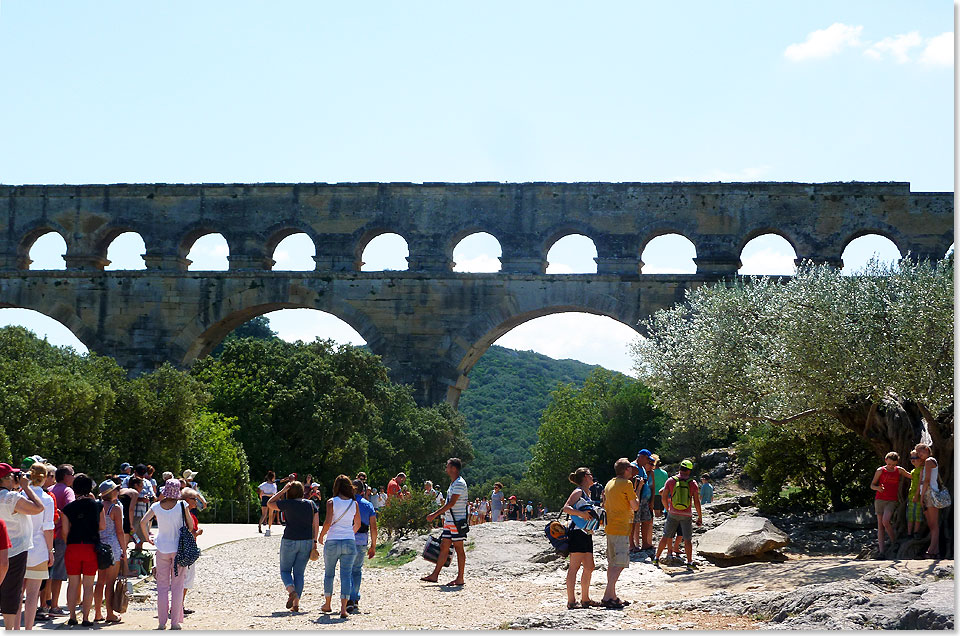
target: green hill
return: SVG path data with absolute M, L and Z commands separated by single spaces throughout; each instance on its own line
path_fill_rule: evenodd
M 598 367 L 573 360 L 558 360 L 530 351 L 522 352 L 493 345 L 480 359 L 470 373 L 470 382 L 460 399 L 459 410 L 468 421 L 468 435 L 474 447 L 475 458 L 466 469 L 470 483 L 482 483 L 490 479 L 513 475 L 518 481 L 525 471 L 531 457 L 530 448 L 535 444 L 541 413 L 549 401 L 549 394 L 560 383 L 584 384 L 585 379 Z

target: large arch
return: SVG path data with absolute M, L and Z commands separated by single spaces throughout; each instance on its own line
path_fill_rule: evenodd
M 30 307 L 18 304 L 4 302 L 0 301 L 0 310 L 7 309 L 14 309 L 27 311 L 39 315 L 56 322 L 72 334 L 74 338 L 88 350 L 94 349 L 98 343 L 94 330 L 87 326 L 71 306 L 63 302 L 56 302 L 48 307 Z M 0 326 L 18 324 L 36 333 L 36 322 L 32 326 L 28 320 L 7 322 L 0 318 Z
M 262 288 L 250 289 L 226 298 L 217 306 L 218 312 L 212 316 L 205 312 L 196 315 L 173 339 L 175 350 L 182 353 L 180 364 L 188 367 L 198 359 L 206 356 L 231 332 L 244 323 L 258 316 L 285 309 L 315 309 L 332 315 L 346 323 L 358 333 L 375 353 L 380 351 L 384 340 L 374 323 L 362 312 L 358 311 L 345 301 L 337 299 L 331 294 L 319 293 L 300 287 L 294 287 L 287 293 L 264 292 Z

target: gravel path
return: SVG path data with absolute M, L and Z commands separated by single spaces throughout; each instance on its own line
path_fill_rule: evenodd
M 490 629 L 494 628 L 667 629 L 754 629 L 768 626 L 745 616 L 723 616 L 698 609 L 664 609 L 664 602 L 705 599 L 719 590 L 741 594 L 793 590 L 802 585 L 855 579 L 877 568 L 877 563 L 838 556 L 816 557 L 794 556 L 784 563 L 764 562 L 721 568 L 703 562 L 701 568 L 692 573 L 680 568 L 661 569 L 636 560 L 620 577 L 618 596 L 634 602 L 624 610 L 566 610 L 564 586 L 566 560 L 552 558 L 542 534 L 542 522 L 509 522 L 473 527 L 469 536 L 465 586 L 457 589 L 418 581 L 431 567 L 420 558 L 394 569 L 365 568 L 360 613 L 341 620 L 336 614 L 321 614 L 323 561 L 309 563 L 300 613 L 295 615 L 284 609 L 286 597 L 278 576 L 279 536 L 246 539 L 206 549 L 198 565 L 197 588 L 188 595 L 187 607 L 197 611 L 184 622 L 187 629 L 322 629 L 330 626 L 351 629 Z M 150 629 L 156 627 L 155 586 L 149 581 L 142 590 L 152 594 L 147 602 L 131 603 L 122 625 L 103 629 Z M 605 539 L 595 537 L 595 556 L 598 568 L 593 577 L 592 599 L 600 600 L 605 582 Z M 902 561 L 896 566 L 913 575 L 925 577 L 932 566 L 930 561 Z M 413 537 L 400 544 L 420 551 L 424 538 Z M 448 568 L 441 574 L 441 582 L 451 579 L 456 573 Z M 333 590 L 336 599 L 340 590 L 338 579 Z

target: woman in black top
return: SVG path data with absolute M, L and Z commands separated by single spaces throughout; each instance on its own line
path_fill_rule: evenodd
M 70 614 L 68 625 L 77 625 L 76 610 L 82 580 L 82 624 L 90 627 L 93 623 L 87 619 L 92 605 L 95 580 L 98 568 L 96 554 L 94 548 L 99 541 L 99 531 L 106 529 L 106 521 L 101 503 L 92 496 L 93 480 L 83 473 L 75 475 L 73 487 L 76 497 L 75 501 L 65 506 L 62 511 L 62 534 L 66 543 L 65 561 L 68 577 L 68 590 L 67 595 Z
M 589 598 L 589 592 L 592 572 L 595 568 L 593 553 L 593 535 L 577 528 L 569 528 L 568 533 L 570 563 L 566 579 L 566 585 L 568 600 L 567 609 L 583 608 L 600 605 Z M 577 486 L 563 507 L 563 512 L 590 521 L 593 517 L 588 508 L 592 506 L 589 491 L 594 482 L 590 469 L 582 467 L 569 475 L 569 481 Z M 583 571 L 581 577 L 581 602 L 577 604 L 575 592 L 577 572 L 582 567 Z
M 286 608 L 298 613 L 304 585 L 304 572 L 311 553 L 316 547 L 320 525 L 317 505 L 312 501 L 304 498 L 304 485 L 298 481 L 289 481 L 282 490 L 268 498 L 267 507 L 271 513 L 279 510 L 285 514 L 286 522 L 280 548 L 280 573 L 282 582 L 288 593 Z

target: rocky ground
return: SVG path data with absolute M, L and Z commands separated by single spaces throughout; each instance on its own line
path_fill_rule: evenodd
M 727 629 L 896 627 L 913 628 L 953 628 L 953 567 L 952 562 L 913 561 L 889 562 L 863 561 L 850 556 L 787 556 L 786 560 L 757 562 L 722 568 L 698 558 L 699 567 L 691 573 L 680 567 L 657 568 L 639 554 L 621 577 L 618 596 L 633 603 L 624 610 L 566 610 L 564 587 L 566 562 L 547 549 L 541 522 L 485 524 L 471 529 L 467 555 L 466 586 L 458 588 L 418 581 L 430 566 L 420 558 L 394 569 L 365 569 L 360 614 L 341 620 L 334 614 L 321 614 L 323 562 L 308 564 L 306 592 L 298 615 L 284 609 L 285 596 L 277 572 L 279 536 L 248 539 L 208 549 L 199 563 L 197 589 L 189 594 L 187 606 L 197 611 L 186 620 L 189 629 L 319 629 L 329 627 L 356 629 L 527 629 Z M 148 595 L 144 602 L 132 603 L 119 628 L 134 629 L 156 627 L 155 587 L 149 581 L 143 589 Z M 601 535 L 595 542 L 598 569 L 593 579 L 592 598 L 600 599 L 605 579 L 605 542 Z M 397 543 L 394 550 L 422 549 L 423 537 L 410 537 Z M 446 569 L 440 582 L 453 578 L 453 571 Z

